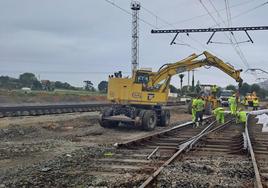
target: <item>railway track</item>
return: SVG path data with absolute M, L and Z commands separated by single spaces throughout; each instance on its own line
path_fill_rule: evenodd
M 206 126 L 195 128 L 192 127 L 192 123 L 187 123 L 180 125 L 175 125 L 173 128 L 138 139 L 123 143 L 117 144 L 117 147 L 85 148 L 74 152 L 69 155 L 69 157 L 63 156 L 43 164 L 42 167 L 36 166 L 32 168 L 23 169 L 22 171 L 17 172 L 13 175 L 9 175 L 9 177 L 17 182 L 11 184 L 3 178 L 2 180 L 7 187 L 12 186 L 26 186 L 64 187 L 68 187 L 79 184 L 74 183 L 74 179 L 79 178 L 80 183 L 83 181 L 90 181 L 84 184 L 85 185 L 116 187 L 127 187 L 140 186 L 142 182 L 169 159 L 177 150 L 179 144 L 199 134 Z M 157 148 L 159 149 L 153 155 L 149 155 Z M 207 118 L 207 123 L 211 122 L 212 118 Z M 43 169 L 47 170 L 47 166 L 49 170 L 44 172 Z M 96 178 L 98 182 L 93 182 Z
M 52 161 L 42 164 L 42 168 L 38 167 L 30 168 L 17 173 L 18 177 L 11 177 L 19 182 L 11 185 L 36 186 L 61 187 L 83 185 L 91 186 L 124 187 L 259 187 L 267 187 L 267 172 L 268 166 L 267 159 L 267 134 L 260 132 L 261 126 L 252 127 L 236 124 L 232 117 L 228 117 L 226 123 L 222 125 L 216 124 L 212 116 L 206 119 L 206 124 L 194 129 L 192 123 L 187 123 L 180 125 L 174 124 L 174 127 L 158 133 L 154 133 L 148 136 L 122 143 L 114 144 L 118 147 L 103 147 L 97 148 L 87 147 Z M 254 157 L 253 159 L 248 140 L 250 140 Z M 255 119 L 251 118 L 249 124 L 255 124 Z M 260 176 L 260 182 L 258 182 L 258 171 Z M 257 172 L 254 165 L 255 160 L 257 167 Z
M 111 103 L 85 103 L 81 104 L 77 103 L 79 104 L 58 104 L 38 105 L 28 105 L 8 106 L 0 106 L 0 118 L 5 117 L 29 116 L 36 116 L 54 114 L 72 113 L 75 112 L 85 112 L 100 111 L 104 109 L 106 107 L 108 107 L 112 105 Z M 167 106 L 171 107 L 174 106 L 179 106 L 184 105 L 184 103 L 178 102 L 169 102 L 168 101 Z
M 249 149 L 253 163 L 254 167 L 254 171 L 256 179 L 256 187 L 260 188 L 265 187 L 263 188 L 268 188 L 268 132 L 263 132 L 263 125 L 256 124 L 257 120 L 254 115 L 252 116 L 248 116 L 250 117 L 248 122 L 247 131 L 249 142 L 248 140 Z
M 185 187 L 206 187 L 206 184 L 198 183 L 202 180 L 200 178 L 197 183 L 193 180 L 198 176 L 205 180 L 205 182 L 210 182 L 209 178 L 212 176 L 218 177 L 218 173 L 222 174 L 220 179 L 224 182 L 215 182 L 210 186 L 219 186 L 225 184 L 235 187 L 247 186 L 253 184 L 253 171 L 251 167 L 251 162 L 249 156 L 245 154 L 243 131 L 245 127 L 235 125 L 234 120 L 229 120 L 225 125 L 218 125 L 213 119 L 209 118 L 203 127 L 193 128 L 191 123 L 181 125 L 159 133 L 124 143 L 119 143 L 117 150 L 105 151 L 103 156 L 99 156 L 91 161 L 90 174 L 97 175 L 106 179 L 108 178 L 104 176 L 112 176 L 120 182 L 125 182 L 119 178 L 127 173 L 131 180 L 122 184 L 117 184 L 118 187 L 126 187 L 130 186 L 145 187 L 151 186 L 156 187 L 167 187 L 178 186 L 185 184 Z M 204 165 L 212 159 L 212 163 L 220 163 L 225 162 L 223 158 L 228 158 L 227 167 L 219 167 Z M 186 172 L 180 168 L 186 164 L 190 164 Z M 229 172 L 236 173 L 237 171 L 240 175 L 229 176 Z M 171 172 L 175 163 L 175 168 L 172 173 L 167 176 L 167 172 Z M 190 172 L 197 168 L 198 172 Z M 167 180 L 168 177 L 174 177 L 173 179 Z M 213 172 L 208 173 L 209 169 Z M 197 165 L 191 166 L 192 163 Z M 229 167 L 233 167 L 230 171 Z
M 66 113 L 79 112 L 83 112 L 100 111 L 104 108 L 109 106 L 112 104 L 106 103 L 89 103 L 87 104 L 61 104 L 51 105 L 53 104 L 47 105 L 33 105 L 13 106 L 1 106 L 0 109 L 0 117 L 7 117 L 26 116 L 35 116 L 39 115 L 58 114 Z
M 192 123 L 188 123 L 148 136 L 139 139 L 117 144 L 117 149 L 113 149 L 102 151 L 102 155 L 98 155 L 91 158 L 87 158 L 87 163 L 92 164 L 87 167 L 88 175 L 95 176 L 108 182 L 108 185 L 120 187 L 160 187 L 170 187 L 174 186 L 174 181 L 179 188 L 181 184 L 187 185 L 184 187 L 207 187 L 207 182 L 212 181 L 208 178 L 215 176 L 222 182 L 213 182 L 210 186 L 220 186 L 226 184 L 229 186 L 238 187 L 251 186 L 253 183 L 254 176 L 250 158 L 246 155 L 243 135 L 244 127 L 235 124 L 233 119 L 228 121 L 222 125 L 218 125 L 212 118 L 208 118 L 206 124 L 194 129 Z M 205 179 L 205 184 L 200 183 L 201 179 L 196 182 L 192 181 L 197 176 Z M 186 164 L 190 164 L 189 169 L 185 172 L 179 169 Z M 213 164 L 219 163 L 220 167 L 206 165 L 211 159 Z M 167 176 L 165 171 L 173 171 L 168 168 L 174 168 L 175 163 L 175 171 Z M 169 182 L 166 177 L 174 177 Z M 198 167 L 190 167 L 192 163 Z M 200 172 L 194 172 L 195 168 Z M 194 170 L 190 174 L 188 170 Z M 223 159 L 227 158 L 227 162 Z M 125 177 L 126 173 L 129 177 Z M 185 177 L 182 176 L 184 173 Z M 111 181 L 116 180 L 116 182 Z

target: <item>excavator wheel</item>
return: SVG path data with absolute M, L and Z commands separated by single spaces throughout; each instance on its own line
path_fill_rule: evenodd
M 113 109 L 111 108 L 107 108 L 105 109 L 104 109 L 100 119 L 99 122 L 100 125 L 105 128 L 112 128 L 117 126 L 118 124 L 118 122 L 110 121 L 103 119 L 105 117 L 112 116 L 113 114 Z
M 168 126 L 170 122 L 170 111 L 168 110 L 162 110 L 161 113 L 160 121 L 159 122 L 159 126 L 164 126 L 162 127 L 167 126 Z
M 144 130 L 148 130 L 149 131 L 154 129 L 157 123 L 157 116 L 155 111 L 151 110 L 145 110 L 145 111 L 142 118 L 142 125 Z

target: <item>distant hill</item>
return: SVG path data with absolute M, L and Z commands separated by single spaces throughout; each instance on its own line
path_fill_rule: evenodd
M 266 90 L 268 90 L 268 80 L 264 81 L 257 84 L 262 88 Z

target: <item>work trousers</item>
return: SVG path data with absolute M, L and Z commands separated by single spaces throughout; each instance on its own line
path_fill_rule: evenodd
M 196 116 L 196 112 L 193 108 L 192 110 L 192 120 L 194 123 Z
M 218 112 L 216 116 L 216 119 L 218 123 L 222 123 L 222 125 L 225 121 L 224 116 L 224 112 Z
M 198 120 L 201 124 L 203 121 L 203 111 L 196 111 L 195 120 L 195 122 L 198 122 Z
M 253 106 L 253 110 L 258 110 L 258 106 Z
M 237 106 L 235 104 L 231 104 L 230 107 L 231 114 L 234 115 L 236 114 L 236 110 Z

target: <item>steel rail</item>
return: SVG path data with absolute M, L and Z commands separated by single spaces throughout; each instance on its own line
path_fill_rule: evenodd
M 150 176 L 143 182 L 143 184 L 138 187 L 140 188 L 144 188 L 150 185 L 154 179 L 158 176 L 163 169 L 167 166 L 175 159 L 184 151 L 198 141 L 203 137 L 207 135 L 212 132 L 216 131 L 224 127 L 229 124 L 233 120 L 230 120 L 225 123 L 213 129 L 210 129 L 214 124 L 217 121 L 214 121 L 211 123 L 203 130 L 198 134 L 197 135 L 192 137 L 192 139 L 187 142 L 180 145 L 179 145 L 178 149 L 175 154 L 174 154 L 162 165 Z
M 65 113 L 78 112 L 99 111 L 103 108 L 107 107 L 112 105 L 109 103 L 89 103 L 87 104 L 70 104 L 42 105 L 37 105 L 17 106 L 1 106 L 0 109 L 0 117 L 15 116 L 30 116 L 41 115 L 54 114 Z
M 193 123 L 194 122 L 190 121 L 182 124 L 179 124 L 182 122 L 175 122 L 170 125 L 173 127 L 159 132 L 154 133 L 144 136 L 137 138 L 124 142 L 116 144 L 119 147 L 127 147 L 131 145 L 134 145 L 145 140 L 147 140 L 164 135 L 170 132 L 172 132 L 181 128 L 182 128 L 193 125 Z M 204 120 L 207 121 L 211 120 L 214 117 L 212 116 L 207 116 L 209 117 L 205 117 Z
M 78 104 L 80 103 L 72 104 L 57 104 L 37 105 L 28 105 L 8 106 L 0 106 L 0 118 L 5 117 L 26 116 L 46 115 L 51 114 L 60 114 L 65 113 L 80 112 L 101 111 L 103 108 L 108 107 L 113 105 L 112 103 L 108 103 L 102 102 L 104 103 L 86 103 Z M 182 105 L 182 103 L 174 102 L 168 102 L 166 106 L 166 108 L 168 108 L 172 106 L 178 106 Z
M 257 163 L 257 160 L 256 160 L 254 151 L 252 145 L 249 134 L 248 128 L 248 124 L 249 116 L 251 114 L 247 114 L 247 116 L 245 128 L 245 133 L 247 141 L 248 150 L 249 150 L 253 166 L 255 175 L 256 183 L 256 187 L 259 188 L 263 188 L 261 180 L 261 178 L 259 170 Z

